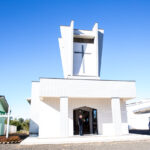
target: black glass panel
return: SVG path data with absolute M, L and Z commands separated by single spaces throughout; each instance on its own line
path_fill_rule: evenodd
M 83 43 L 94 43 L 94 39 L 90 39 L 82 38 L 74 38 L 74 42 Z

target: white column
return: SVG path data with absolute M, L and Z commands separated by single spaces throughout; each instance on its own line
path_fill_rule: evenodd
M 68 136 L 69 126 L 68 127 L 69 122 L 68 117 L 68 97 L 61 97 L 60 100 L 60 133 L 62 137 L 64 137 Z
M 115 135 L 121 135 L 122 134 L 121 125 L 121 115 L 120 102 L 120 98 L 112 98 L 111 102 L 112 112 L 112 118 L 114 129 Z

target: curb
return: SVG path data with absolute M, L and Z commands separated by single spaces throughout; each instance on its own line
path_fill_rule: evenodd
M 16 144 L 21 142 L 21 139 L 20 141 L 16 141 L 4 142 L 0 142 L 0 144 Z

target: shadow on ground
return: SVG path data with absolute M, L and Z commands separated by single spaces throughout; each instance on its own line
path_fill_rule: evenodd
M 150 135 L 150 131 L 148 130 L 129 130 L 129 133 L 137 134 L 146 135 Z

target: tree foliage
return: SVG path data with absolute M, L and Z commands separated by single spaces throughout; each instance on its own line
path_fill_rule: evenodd
M 11 119 L 10 121 L 10 125 L 18 126 L 17 127 L 17 131 L 23 130 L 28 131 L 29 131 L 29 119 L 24 120 L 23 118 L 16 119 L 15 117 L 15 119 Z M 7 122 L 7 118 L 5 122 L 6 124 Z

